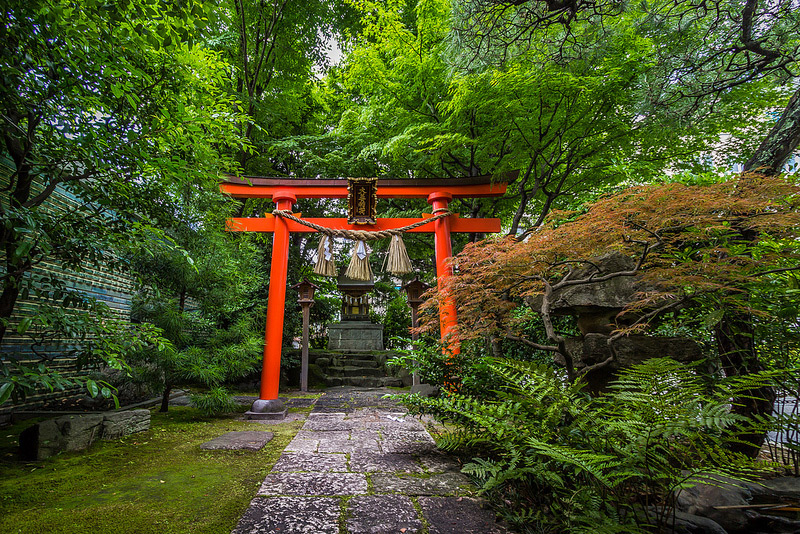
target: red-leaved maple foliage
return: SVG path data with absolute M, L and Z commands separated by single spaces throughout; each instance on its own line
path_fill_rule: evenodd
M 701 296 L 712 294 L 724 307 L 749 313 L 761 313 L 748 300 L 747 287 L 772 275 L 800 269 L 800 188 L 787 178 L 745 174 L 726 182 L 709 185 L 688 185 L 676 183 L 635 187 L 597 200 L 578 212 L 554 212 L 542 227 L 520 242 L 511 237 L 489 239 L 469 245 L 453 261 L 455 273 L 444 290 L 455 299 L 458 312 L 458 335 L 461 340 L 498 337 L 518 340 L 523 334 L 516 320 L 518 308 L 527 301 L 541 303 L 540 310 L 551 346 L 528 342 L 529 346 L 558 353 L 560 337 L 554 330 L 548 313 L 552 292 L 573 285 L 596 283 L 617 276 L 638 276 L 650 290 L 640 293 L 620 316 L 635 317 L 618 324 L 615 337 L 645 330 L 649 322 L 666 311 L 690 305 Z M 636 267 L 626 272 L 607 273 L 589 268 L 593 260 L 615 250 L 635 260 Z M 420 331 L 432 333 L 439 325 L 433 312 L 443 294 L 435 294 L 423 307 Z

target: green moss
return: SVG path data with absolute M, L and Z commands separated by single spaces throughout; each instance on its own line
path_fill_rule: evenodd
M 420 534 L 429 534 L 430 530 L 430 526 L 426 518 L 423 513 L 423 511 L 417 497 L 410 497 L 414 508 L 417 513 L 418 517 L 422 524 L 422 529 Z
M 231 532 L 282 451 L 303 424 L 303 420 L 265 426 L 258 423 L 222 418 L 205 418 L 192 408 L 172 408 L 168 414 L 153 413 L 152 430 L 109 442 L 98 442 L 88 451 L 80 453 L 65 453 L 44 461 L 32 463 L 18 462 L 4 440 L 0 468 L 0 532 L 41 534 L 72 534 L 80 532 L 106 532 L 148 534 Z M 204 451 L 199 448 L 200 443 L 234 430 L 268 430 L 276 435 L 261 451 Z M 2 431 L 5 441 L 12 429 Z
M 340 499 L 340 514 L 338 522 L 339 534 L 348 534 L 347 521 L 350 517 L 349 502 L 352 498 L 352 496 L 342 496 Z

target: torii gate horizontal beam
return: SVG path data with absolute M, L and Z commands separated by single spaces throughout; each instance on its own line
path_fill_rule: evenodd
M 452 179 L 411 179 L 407 180 L 389 179 L 379 179 L 377 183 L 377 197 L 382 198 L 422 198 L 427 199 L 430 194 L 437 192 L 447 192 L 454 198 L 502 196 L 506 191 L 506 183 L 516 178 L 518 171 L 491 176 L 472 177 Z M 228 176 L 220 186 L 222 191 L 236 198 L 272 198 L 275 192 L 290 189 L 297 198 L 347 198 L 347 179 L 301 179 L 281 177 L 238 177 Z
M 357 230 L 382 231 L 405 227 L 412 224 L 430 217 L 419 218 L 378 218 L 375 225 L 366 226 L 362 225 L 348 224 L 347 218 L 304 218 L 303 220 L 332 229 L 342 229 Z M 463 219 L 453 214 L 451 218 L 450 232 L 461 233 L 497 233 L 501 231 L 501 221 L 497 219 L 468 218 Z M 257 218 L 232 218 L 228 220 L 228 230 L 236 232 L 275 232 L 276 221 L 273 215 Z M 291 220 L 285 220 L 289 232 L 304 233 L 313 233 L 315 230 Z M 434 225 L 430 224 L 408 230 L 409 233 L 434 233 Z

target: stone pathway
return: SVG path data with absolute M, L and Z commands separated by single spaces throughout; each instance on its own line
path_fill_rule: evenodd
M 409 416 L 393 402 L 382 398 L 390 390 L 380 389 L 357 389 L 344 387 L 329 390 L 316 402 L 303 427 L 286 448 L 232 534 L 280 533 L 299 534 L 381 534 L 385 533 L 470 534 L 506 533 L 484 501 L 471 497 L 473 490 L 453 459 L 438 451 L 431 437 L 419 421 Z

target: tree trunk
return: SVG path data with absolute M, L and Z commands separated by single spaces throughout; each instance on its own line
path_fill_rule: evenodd
M 7 328 L 6 324 L 11 318 L 13 314 L 19 293 L 19 280 L 12 278 L 6 281 L 2 294 L 0 294 L 0 345 L 2 342 Z
M 758 359 L 754 346 L 754 331 L 752 319 L 747 313 L 727 311 L 715 329 L 715 335 L 722 366 L 726 376 L 741 376 L 759 372 L 765 369 Z M 732 412 L 753 419 L 772 415 L 777 395 L 774 387 L 766 386 L 753 390 L 747 391 L 734 400 Z M 730 449 L 754 458 L 758 455 L 766 438 L 766 431 L 757 431 L 736 436 L 740 441 L 734 441 L 729 444 Z
M 753 156 L 748 160 L 744 167 L 744 171 L 751 171 L 770 176 L 781 173 L 783 166 L 795 151 L 800 141 L 800 88 L 791 98 L 778 121 L 760 145 Z
M 169 405 L 170 395 L 172 388 L 172 384 L 167 383 L 165 387 L 162 397 L 161 407 L 160 408 L 160 412 L 168 412 Z
M 19 244 L 11 228 L 22 223 L 14 216 L 9 223 L 10 228 L 0 228 L 0 250 L 5 250 L 5 272 L 8 277 L 3 284 L 3 290 L 0 296 L 0 343 L 2 343 L 9 322 L 14 313 L 24 272 L 30 268 L 22 270 L 19 265 L 13 265 L 11 259 Z M 29 172 L 29 167 L 25 158 L 29 147 L 25 145 L 19 140 L 4 134 L 2 141 L 8 155 L 14 163 L 14 174 L 15 178 L 8 187 L 14 187 L 9 193 L 6 201 L 8 206 L 0 204 L 0 215 L 4 221 L 10 216 L 5 208 L 20 209 L 29 198 L 33 180 Z M 24 116 L 12 112 L 7 112 L 9 116 L 3 117 L 18 128 Z M 30 124 L 39 124 L 35 117 L 28 117 Z
M 716 342 L 724 371 L 727 376 L 739 376 L 756 373 L 765 369 L 758 359 L 755 349 L 754 326 L 751 315 L 741 311 L 727 310 L 715 330 Z M 779 174 L 786 162 L 800 144 L 800 88 L 792 97 L 777 122 L 745 165 L 744 172 L 753 172 L 767 176 Z M 763 387 L 755 390 L 747 391 L 734 400 L 733 412 L 754 420 L 772 415 L 777 394 L 774 387 Z M 732 450 L 744 453 L 753 458 L 757 456 L 766 438 L 766 432 L 759 431 L 738 436 L 742 443 L 734 442 L 729 445 Z M 746 231 L 742 233 L 745 241 L 753 242 L 758 237 Z

